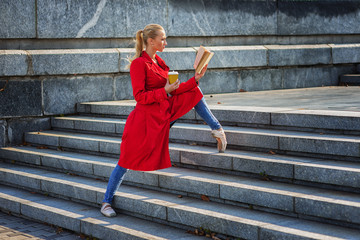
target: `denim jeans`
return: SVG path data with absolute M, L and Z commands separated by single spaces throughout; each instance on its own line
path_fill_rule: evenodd
M 114 196 L 121 183 L 123 180 L 125 174 L 128 170 L 119 166 L 120 165 L 116 165 L 110 176 L 103 202 L 111 204 Z
M 103 202 L 109 203 L 111 204 L 114 196 L 122 181 L 124 177 L 124 175 L 127 171 L 127 169 L 123 168 L 118 165 L 116 165 L 110 177 L 107 188 L 104 198 Z M 216 130 L 220 128 L 221 128 L 221 126 L 217 119 L 215 117 L 211 112 L 204 98 L 202 98 L 199 102 L 194 108 L 195 110 L 203 119 L 209 126 L 212 130 Z M 170 127 L 174 124 L 176 120 L 170 123 Z

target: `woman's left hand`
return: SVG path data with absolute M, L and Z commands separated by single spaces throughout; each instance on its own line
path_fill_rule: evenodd
M 209 64 L 205 65 L 200 74 L 196 72 L 195 73 L 195 79 L 197 83 L 204 75 L 207 69 L 208 65 Z

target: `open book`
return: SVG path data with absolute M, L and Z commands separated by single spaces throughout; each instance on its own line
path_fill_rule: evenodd
M 206 64 L 208 64 L 214 54 L 214 52 L 211 52 L 204 47 L 202 46 L 201 45 L 197 52 L 194 64 L 194 68 L 197 73 L 200 73 L 202 69 L 203 69 Z

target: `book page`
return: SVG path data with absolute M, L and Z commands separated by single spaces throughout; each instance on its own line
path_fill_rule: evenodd
M 212 52 L 206 51 L 203 56 L 201 60 L 196 69 L 197 74 L 198 73 L 201 73 L 202 69 L 204 68 L 206 64 L 208 64 L 212 57 L 213 57 L 214 53 Z
M 206 49 L 202 46 L 201 45 L 197 52 L 193 67 L 195 68 L 193 69 L 196 69 Z

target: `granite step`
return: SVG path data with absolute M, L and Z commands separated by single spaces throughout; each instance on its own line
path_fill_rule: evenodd
M 360 204 L 360 196 L 343 192 L 320 189 L 270 181 L 264 181 L 247 177 L 236 176 L 175 167 L 167 169 L 149 172 L 129 171 L 126 175 L 124 183 L 149 189 L 200 198 L 204 195 L 212 201 L 231 204 L 244 207 L 250 206 L 254 209 L 264 210 L 270 212 L 280 212 L 285 215 L 308 215 L 325 218 L 335 219 L 339 221 L 354 223 L 351 219 L 348 219 L 348 213 L 342 204 L 332 206 L 332 210 L 330 214 L 321 212 L 328 204 L 329 207 L 334 199 L 338 199 L 344 203 L 349 200 Z M 57 171 L 63 171 L 99 179 L 108 179 L 117 162 L 116 159 L 64 152 L 59 152 L 55 150 L 28 148 L 6 149 L 8 158 L 7 159 L 14 163 L 26 163 Z M 359 178 L 355 176 L 352 180 L 360 187 Z M 315 205 L 320 206 L 317 208 L 311 208 L 306 205 Z M 350 212 L 357 212 L 353 208 Z
M 347 239 L 356 239 L 360 234 L 359 230 L 351 229 L 322 223 L 269 213 L 213 202 L 209 202 L 189 197 L 179 197 L 178 195 L 165 193 L 123 185 L 116 194 L 113 204 L 116 209 L 120 210 L 120 214 L 126 213 L 135 215 L 139 217 L 173 225 L 190 228 L 202 227 L 217 233 L 245 239 L 273 239 L 297 237 L 307 237 L 304 239 L 320 239 L 341 237 Z M 52 172 L 40 169 L 1 163 L 1 179 L 3 183 L 21 187 L 31 191 L 64 197 L 92 205 L 101 203 L 107 182 L 59 173 Z M 341 200 L 334 198 L 331 202 L 341 204 Z M 358 218 L 356 212 L 350 212 L 354 219 Z M 352 201 L 345 201 L 348 206 Z
M 340 189 L 345 188 L 349 191 L 357 191 L 360 185 L 359 181 L 360 164 L 355 162 L 326 160 L 314 158 L 296 157 L 284 155 L 252 152 L 236 150 L 227 150 L 226 153 L 217 153 L 216 148 L 171 143 L 169 146 L 170 154 L 173 165 L 202 169 L 209 171 L 227 172 L 227 174 L 238 175 L 265 176 L 279 180 L 304 184 L 309 183 L 322 185 L 322 187 Z M 30 144 L 40 145 L 38 148 L 48 147 L 60 150 L 67 149 L 74 151 L 89 153 L 96 155 L 108 155 L 113 159 L 117 159 L 120 153 L 120 149 L 121 139 L 114 137 L 109 137 L 87 134 L 50 131 L 35 132 L 26 134 L 26 141 Z M 39 162 L 47 156 L 38 156 L 41 149 L 27 148 L 1 148 L 0 157 L 14 160 L 23 158 L 30 163 Z M 89 159 L 103 159 L 98 156 L 86 156 L 84 157 L 80 155 L 80 158 Z M 69 154 L 62 151 L 57 151 L 57 155 L 62 155 L 65 157 Z M 74 154 L 70 152 L 70 157 Z M 90 170 L 89 174 L 94 174 Z
M 255 126 L 261 128 L 267 128 L 309 131 L 334 132 L 342 132 L 348 134 L 353 134 L 353 131 L 360 131 L 360 113 L 356 111 L 344 111 L 325 109 L 306 109 L 302 107 L 278 107 L 260 107 L 256 105 L 252 106 L 244 106 L 233 102 L 238 101 L 242 102 L 242 97 L 237 94 L 217 94 L 213 95 L 204 95 L 212 112 L 221 123 L 225 126 Z M 119 101 L 110 101 L 81 103 L 77 104 L 77 111 L 81 114 L 94 115 L 121 118 L 126 118 L 134 108 L 137 103 L 133 100 L 123 100 Z M 181 118 L 178 122 L 185 121 L 203 122 L 202 118 L 193 109 Z M 274 101 L 280 102 L 285 100 L 280 98 L 278 93 L 276 96 L 281 99 L 274 99 Z M 256 96 L 249 96 L 252 100 Z M 287 96 L 285 92 L 283 98 Z M 260 99 L 265 98 L 262 95 Z M 270 99 L 263 99 L 264 101 Z
M 92 206 L 76 203 L 72 201 L 60 199 L 33 192 L 18 189 L 0 184 L 0 209 L 15 214 L 38 221 L 44 222 L 66 229 L 70 230 L 100 239 L 132 239 L 155 239 L 159 240 L 170 239 L 187 240 L 194 239 L 204 239 L 188 233 L 184 230 L 161 224 L 121 214 L 115 218 L 109 218 L 102 216 L 98 209 Z
M 345 74 L 340 76 L 340 83 L 339 81 L 340 86 L 360 86 L 360 74 Z
M 309 155 L 330 156 L 340 157 L 339 156 L 360 158 L 360 136 L 342 135 L 327 134 L 310 132 L 293 131 L 239 127 L 228 126 L 224 128 L 228 140 L 229 148 L 237 148 L 246 149 L 257 148 L 257 149 L 277 151 L 285 153 L 304 153 Z M 58 117 L 52 118 L 52 127 L 56 129 L 66 129 L 98 133 L 105 133 L 110 135 L 119 136 L 122 134 L 126 121 L 123 119 L 117 119 L 83 116 L 71 116 L 69 117 Z M 186 123 L 176 123 L 172 128 L 170 132 L 170 141 L 177 142 L 194 142 L 214 145 L 216 141 L 210 134 L 210 129 L 207 125 Z
M 310 217 L 321 221 L 325 221 L 340 225 L 350 226 L 360 229 L 360 195 L 343 192 L 327 190 L 281 183 L 263 181 L 242 177 L 238 177 L 179 168 L 173 168 L 165 170 L 147 173 L 141 172 L 130 172 L 127 177 L 128 181 L 135 181 L 140 186 L 146 185 L 153 188 L 156 192 L 143 188 L 142 191 L 154 194 L 167 194 L 166 190 L 175 195 L 188 198 L 195 196 L 199 199 L 203 199 L 224 204 L 230 204 L 235 206 L 276 213 L 289 216 L 303 218 Z M 80 200 L 92 199 L 98 203 L 102 198 L 98 194 L 102 192 L 102 189 L 106 189 L 106 181 L 99 183 L 94 179 L 87 179 L 83 177 L 69 177 L 68 174 L 55 173 L 48 170 L 0 163 L 0 174 L 4 183 L 12 184 L 62 195 L 66 197 L 69 190 L 79 193 L 68 197 Z M 125 196 L 137 187 L 125 186 L 120 189 L 120 195 Z M 25 186 L 21 181 L 32 183 L 32 186 Z M 106 171 L 110 173 L 114 165 Z M 163 193 L 159 193 L 158 188 L 161 188 Z M 76 187 L 72 190 L 68 189 L 72 186 Z M 85 192 L 87 188 L 91 192 Z M 90 197 L 97 194 L 97 197 Z

